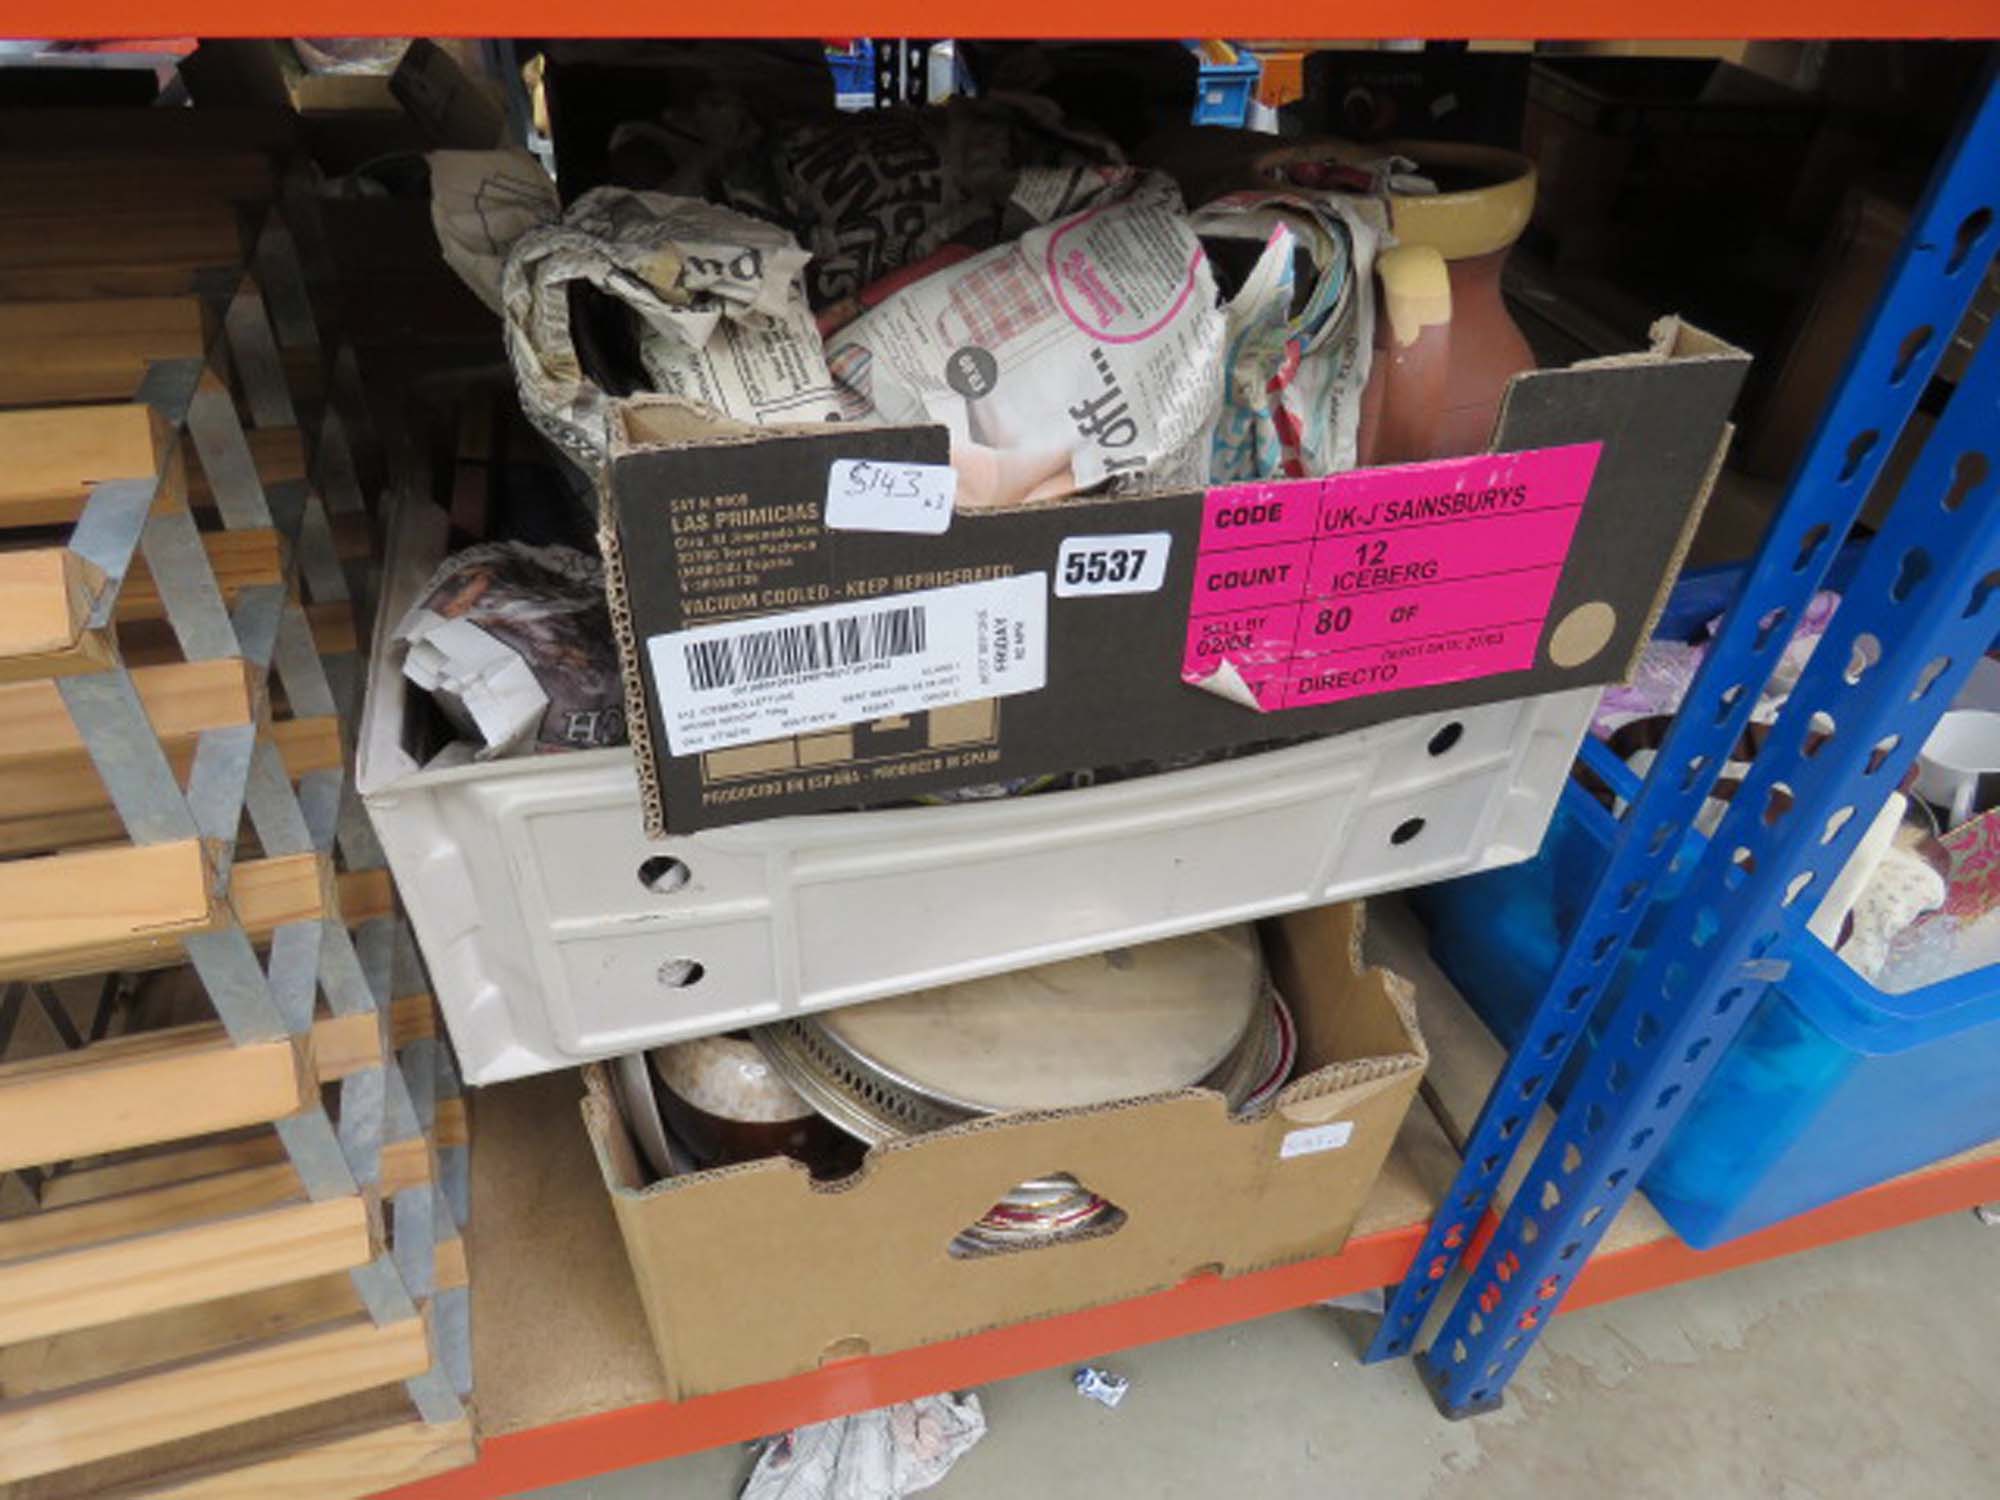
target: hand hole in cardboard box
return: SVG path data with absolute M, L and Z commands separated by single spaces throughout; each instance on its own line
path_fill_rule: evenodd
M 1053 1172 L 1020 1183 L 1000 1196 L 990 1209 L 952 1236 L 948 1254 L 955 1260 L 1031 1251 L 1109 1236 L 1128 1221 L 1124 1209 L 1095 1192 L 1069 1172 Z
M 871 1354 L 872 1346 L 867 1339 L 858 1335 L 849 1335 L 831 1341 L 821 1351 L 818 1362 L 821 1367 L 854 1359 L 865 1358 Z

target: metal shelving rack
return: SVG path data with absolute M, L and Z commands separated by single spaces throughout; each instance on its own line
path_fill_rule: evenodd
M 1420 1364 L 1442 1410 L 1455 1417 L 1490 1408 L 1768 986 L 1780 980 L 1814 903 L 1800 898 L 1831 883 L 2000 628 L 2000 531 L 1987 512 L 2000 476 L 2000 341 L 1987 336 L 1957 386 L 1828 631 L 1625 994 L 1508 1210 Z M 1463 1165 L 1368 1354 L 1377 1359 L 1409 1353 L 1541 1106 L 1646 914 L 1670 861 L 1725 766 L 1773 669 L 1982 282 L 2000 236 L 2000 87 L 1991 78 L 1944 158 L 1869 325 L 1793 479 L 1788 495 L 1638 795 L 1622 813 L 1609 861 L 1546 990 L 1466 1142 Z
M 1667 753 L 1630 814 L 1579 943 L 1517 1056 L 1503 1068 L 1490 1106 L 1450 1194 L 1384 1206 L 1341 1254 L 1230 1280 L 1203 1277 L 1158 1295 L 923 1349 L 841 1363 L 795 1379 L 675 1404 L 647 1396 L 642 1378 L 606 1402 L 514 1400 L 515 1425 L 488 1440 L 478 1463 L 395 1492 L 406 1500 L 477 1500 L 696 1450 L 926 1392 L 980 1383 L 1406 1279 L 1373 1354 L 1407 1354 L 1459 1258 L 1479 1253 L 1473 1280 L 1427 1357 L 1443 1406 L 1458 1413 L 1490 1404 L 1552 1313 L 1646 1290 L 2000 1197 L 2000 1156 L 1989 1152 L 1899 1179 L 1702 1255 L 1667 1237 L 1613 1250 L 1595 1246 L 1724 1043 L 1778 971 L 1773 957 L 1804 916 L 1788 902 L 1838 869 L 1867 819 L 1852 817 L 1821 838 L 1835 812 L 1894 782 L 1996 628 L 1986 585 L 2000 562 L 2000 535 L 1981 514 L 1994 489 L 2000 349 L 1991 338 L 1930 447 L 1934 454 L 1980 451 L 1988 468 L 1945 509 L 1959 470 L 1940 456 L 1913 478 L 1836 628 L 1695 876 L 1695 884 L 1521 1188 L 1502 1204 L 1498 1184 L 1576 1029 L 1624 947 L 1663 849 L 1653 830 L 1681 828 L 1702 801 L 1784 638 L 1891 447 L 1996 240 L 1993 217 L 2000 175 L 2000 104 L 1990 89 L 1919 216 L 1919 229 Z M 1857 0 L 1693 0 L 1641 21 L 1588 0 L 1517 0 L 1498 13 L 1467 0 L 1369 0 L 1316 13 L 1281 0 L 1248 0 L 1220 26 L 1206 0 L 1110 4 L 1088 13 L 1035 0 L 998 17 L 881 0 L 832 12 L 794 0 L 765 0 L 714 21 L 716 34 L 1130 36 L 1340 34 L 1579 37 L 1644 30 L 1657 37 L 1848 35 L 1992 36 L 2000 19 L 1988 0 L 1915 0 L 1891 13 Z M 553 1095 L 546 1080 L 489 1091 L 474 1195 L 487 1225 L 563 1221 L 569 1254 L 561 1266 L 503 1232 L 472 1245 L 474 1294 L 523 1350 L 577 1343 L 583 1358 L 616 1359 L 636 1328 L 615 1234 L 581 1145 L 540 1129 Z M 550 33 L 546 6 L 512 0 L 292 0 L 275 12 L 242 0 L 17 0 L 9 29 L 35 35 Z M 661 17 L 641 0 L 609 0 L 556 23 L 607 36 L 648 33 Z M 1769 794 L 1800 763 L 1812 713 L 1832 712 L 1838 728 L 1787 810 L 1765 825 Z M 1864 671 L 1844 671 L 1865 634 L 1874 642 Z

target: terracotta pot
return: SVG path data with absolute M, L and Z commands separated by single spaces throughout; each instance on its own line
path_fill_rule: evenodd
M 1383 408 L 1402 417 L 1397 433 L 1421 451 L 1364 453 L 1364 463 L 1447 456 L 1483 451 L 1490 440 L 1499 406 L 1510 378 L 1535 366 L 1532 351 L 1504 305 L 1500 277 L 1509 251 L 1529 222 L 1535 198 L 1536 170 L 1529 158 L 1498 148 L 1447 143 L 1391 142 L 1378 149 L 1412 159 L 1441 189 L 1435 195 L 1390 194 L 1390 213 L 1399 251 L 1428 250 L 1442 260 L 1449 287 L 1448 322 L 1439 329 L 1434 272 L 1405 272 L 1409 284 L 1398 288 L 1394 264 L 1382 272 L 1384 315 L 1378 318 L 1377 348 L 1391 350 Z M 1406 404 L 1419 395 L 1437 402 L 1426 442 L 1421 438 L 1422 418 Z M 1419 367 L 1418 373 L 1401 373 L 1403 364 Z

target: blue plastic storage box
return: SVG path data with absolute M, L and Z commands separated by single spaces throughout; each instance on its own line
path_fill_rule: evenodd
M 1897 996 L 1875 989 L 1809 933 L 1796 944 L 1789 976 L 1772 987 L 1698 1096 L 1644 1182 L 1647 1196 L 1684 1241 L 1698 1249 L 1713 1246 L 2000 1137 L 2000 971 L 1983 970 Z M 1606 860 L 1615 825 L 1609 810 L 1574 781 L 1567 785 L 1541 852 L 1528 863 L 1412 891 L 1412 903 L 1430 926 L 1434 957 L 1497 1036 L 1510 1046 L 1519 1038 Z M 1677 883 L 1668 879 L 1597 1013 L 1587 1025 L 1581 1055 L 1606 1025 Z M 1636 793 L 1638 779 L 1598 741 L 1587 740 L 1582 761 L 1621 796 Z M 1707 842 L 1691 832 L 1680 851 L 1680 867 L 1689 870 Z M 1582 1062 L 1577 1056 L 1556 1086 L 1560 1101 Z
M 1195 124 L 1242 128 L 1247 124 L 1261 74 L 1261 65 L 1255 55 L 1233 43 L 1238 59 L 1232 63 L 1213 62 L 1201 54 L 1197 43 L 1189 42 L 1188 46 L 1195 50 L 1200 63 L 1198 92 L 1192 119 Z

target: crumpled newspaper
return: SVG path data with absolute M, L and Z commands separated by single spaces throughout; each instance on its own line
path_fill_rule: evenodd
M 620 306 L 628 318 L 639 368 L 630 373 L 629 387 L 681 395 L 744 422 L 814 422 L 835 415 L 834 393 L 801 279 L 808 255 L 784 229 L 700 200 L 601 186 L 579 197 L 559 223 L 532 230 L 513 245 L 501 287 L 507 340 L 524 411 L 591 475 L 602 471 L 608 456 L 608 418 L 619 377 L 607 367 L 618 356 L 615 347 L 587 370 L 573 322 L 572 287 L 583 283 Z
M 501 287 L 506 256 L 524 234 L 558 219 L 561 211 L 556 187 L 538 160 L 525 150 L 511 148 L 491 151 L 441 150 L 426 154 L 430 174 L 432 223 L 445 261 L 496 315 L 503 313 Z
M 1013 202 L 1039 224 L 1016 240 L 950 266 L 896 293 L 833 335 L 826 353 L 848 417 L 897 424 L 940 423 L 950 432 L 958 509 L 994 508 L 1059 497 L 1103 485 L 1120 494 L 1198 488 L 1207 480 L 1211 439 L 1221 403 L 1225 326 L 1209 264 L 1170 178 L 1111 169 L 1095 173 L 1023 172 Z
M 1191 224 L 1213 256 L 1231 240 L 1261 250 L 1227 305 L 1226 393 L 1214 435 L 1208 478 L 1211 484 L 1326 475 L 1355 467 L 1362 392 L 1369 376 L 1374 324 L 1373 264 L 1377 246 L 1388 232 L 1379 202 L 1325 193 L 1252 191 L 1223 195 L 1195 212 Z
M 474 545 L 445 559 L 391 635 L 407 647 L 404 676 L 431 696 L 456 732 L 477 746 L 472 757 L 481 761 L 531 751 L 598 748 L 627 742 L 623 688 L 597 559 L 570 548 L 504 541 Z
M 986 1423 L 977 1393 L 937 1395 L 798 1428 L 773 1440 L 764 1448 L 742 1491 L 742 1500 L 892 1500 L 930 1488 L 941 1481 L 960 1458 L 985 1435 Z
M 1111 141 L 1066 123 L 1054 102 L 1018 94 L 977 99 L 955 98 L 942 108 L 880 110 L 834 116 L 783 130 L 773 144 L 774 175 L 780 199 L 773 207 L 782 221 L 794 224 L 813 257 L 806 275 L 814 308 L 857 294 L 874 281 L 963 237 L 982 247 L 1028 226 L 1007 217 L 1024 170 L 1083 169 L 1119 164 L 1123 157 Z

